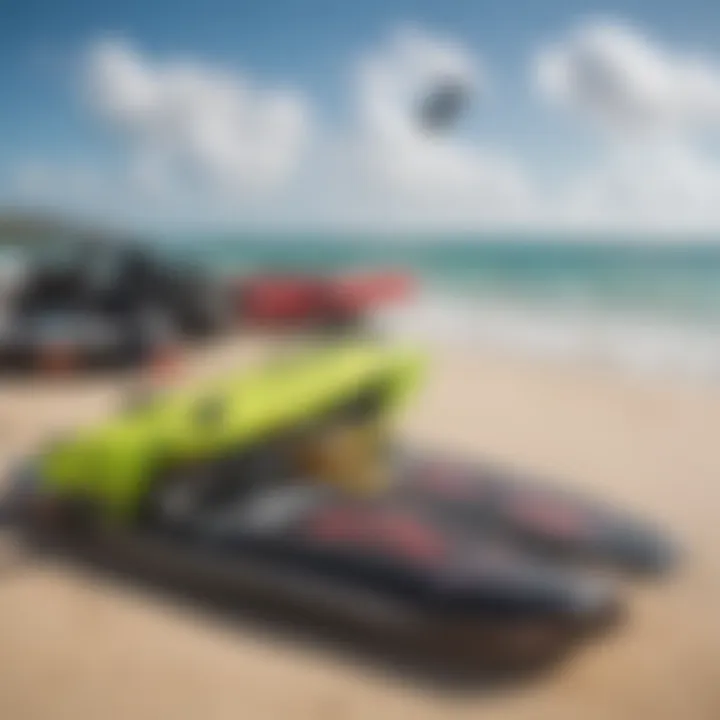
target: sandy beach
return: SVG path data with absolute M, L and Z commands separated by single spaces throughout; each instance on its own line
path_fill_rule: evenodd
M 4 720 L 188 719 L 315 720 L 414 719 L 480 717 L 488 719 L 619 720 L 634 718 L 714 720 L 720 716 L 720 481 L 720 390 L 661 378 L 634 379 L 609 369 L 576 367 L 436 349 L 426 385 L 405 415 L 400 432 L 409 441 L 432 445 L 548 475 L 630 507 L 672 529 L 689 555 L 679 573 L 665 582 L 642 584 L 631 591 L 629 619 L 621 630 L 584 649 L 545 678 L 491 692 L 484 690 L 442 691 L 422 680 L 397 674 L 368 659 L 223 619 L 108 577 L 102 580 L 66 563 L 22 555 L 6 536 L 0 555 L 0 717 Z M 51 434 L 104 416 L 116 406 L 127 383 L 97 379 L 63 385 L 4 379 L 0 384 L 0 457 L 4 469 Z M 240 339 L 195 357 L 187 375 L 207 373 L 254 359 L 263 349 Z

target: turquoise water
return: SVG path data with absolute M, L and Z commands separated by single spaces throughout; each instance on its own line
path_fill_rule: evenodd
M 720 380 L 720 242 L 665 242 L 655 239 L 604 242 L 580 238 L 558 241 L 547 238 L 412 238 L 385 240 L 376 236 L 329 239 L 305 235 L 292 238 L 186 238 L 172 243 L 172 249 L 229 273 L 263 270 L 316 272 L 379 267 L 404 268 L 421 280 L 422 293 L 416 301 L 397 312 L 383 313 L 380 322 L 393 333 L 447 343 L 497 348 L 556 359 L 600 362 L 643 373 L 650 371 L 691 373 L 696 378 Z
M 375 235 L 332 238 L 303 234 L 292 237 L 246 236 L 227 237 L 190 236 L 166 238 L 156 244 L 167 252 L 230 274 L 260 271 L 321 272 L 381 267 L 406 269 L 419 278 L 422 291 L 413 302 L 395 311 L 376 314 L 376 321 L 395 334 L 404 334 L 434 341 L 504 349 L 557 358 L 599 361 L 645 372 L 649 370 L 680 371 L 720 381 L 720 242 L 664 242 L 653 238 L 605 241 L 580 237 L 559 241 L 549 238 L 449 237 L 383 238 Z
M 261 238 L 183 239 L 179 246 L 186 254 L 228 271 L 266 269 L 285 271 L 324 271 L 363 267 L 391 266 L 410 269 L 424 280 L 426 287 L 458 295 L 553 307 L 587 307 L 617 312 L 624 311 L 689 322 L 720 319 L 720 244 L 703 243 L 613 242 L 526 240 L 491 241 L 479 239 L 453 239 L 389 241 L 359 237 L 331 240 L 300 236 L 293 239 Z

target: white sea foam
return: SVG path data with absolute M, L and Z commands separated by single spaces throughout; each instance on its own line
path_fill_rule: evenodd
M 638 373 L 684 374 L 707 380 L 720 380 L 720 325 L 680 322 L 627 312 L 603 310 L 570 304 L 552 307 L 485 298 L 465 297 L 439 293 L 427 293 L 415 303 L 383 314 L 378 320 L 380 328 L 402 337 L 463 348 L 491 348 L 565 362 L 589 362 L 615 366 Z

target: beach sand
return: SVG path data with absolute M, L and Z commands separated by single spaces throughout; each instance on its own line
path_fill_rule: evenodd
M 66 718 L 77 720 L 153 719 L 334 720 L 457 718 L 584 720 L 633 718 L 715 720 L 720 717 L 720 454 L 720 391 L 658 378 L 632 379 L 608 369 L 572 367 L 437 349 L 426 386 L 403 419 L 401 434 L 409 440 L 553 476 L 634 509 L 671 527 L 689 553 L 681 572 L 667 581 L 642 583 L 630 592 L 630 615 L 624 628 L 583 649 L 542 679 L 495 689 L 468 688 L 456 693 L 345 651 L 259 630 L 250 623 L 234 622 L 107 576 L 103 580 L 72 564 L 22 555 L 6 537 L 0 553 L 0 719 L 11 720 Z M 5 380 L 0 386 L 0 455 L 4 468 L 50 434 L 107 415 L 122 396 L 117 383 L 93 379 L 68 386 Z M 197 356 L 190 374 L 211 372 L 263 354 L 260 344 L 237 341 Z

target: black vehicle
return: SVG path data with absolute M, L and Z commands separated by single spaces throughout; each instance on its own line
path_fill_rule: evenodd
M 398 462 L 397 494 L 452 518 L 454 522 L 472 527 L 481 527 L 533 549 L 535 553 L 564 560 L 591 563 L 625 572 L 649 576 L 662 574 L 673 568 L 677 561 L 678 549 L 657 527 L 613 506 L 523 474 L 489 464 L 472 463 L 429 454 L 405 454 Z
M 145 360 L 160 348 L 186 338 L 201 337 L 220 330 L 228 324 L 223 286 L 197 268 L 183 265 L 136 241 L 61 241 L 55 246 L 44 246 L 41 253 L 31 256 L 27 268 L 10 295 L 0 327 L 0 367 L 39 367 L 59 369 L 131 365 Z
M 143 510 L 130 527 L 112 528 L 96 526 L 80 506 L 67 508 L 50 523 L 42 507 L 33 521 L 44 533 L 50 528 L 96 551 L 135 556 L 141 567 L 147 564 L 164 572 L 238 592 L 243 598 L 255 595 L 328 618 L 339 618 L 434 656 L 439 662 L 509 671 L 527 670 L 562 659 L 572 648 L 615 625 L 623 610 L 614 581 L 544 560 L 490 533 L 465 528 L 429 508 L 387 497 L 363 498 L 289 474 L 272 447 L 206 465 L 167 473 L 143 505 Z M 30 474 L 22 492 L 29 498 L 35 491 Z
M 493 659 L 522 665 L 553 658 L 616 618 L 620 605 L 613 577 L 594 565 L 656 573 L 670 568 L 675 555 L 664 535 L 631 517 L 594 502 L 480 465 L 400 453 L 389 442 L 385 421 L 413 384 L 418 369 L 416 355 L 362 344 L 327 348 L 180 393 L 169 393 L 53 446 L 33 460 L 15 495 L 14 512 L 32 526 L 59 528 L 87 542 L 134 546 L 142 559 L 158 552 L 168 566 L 188 566 L 195 575 L 212 572 L 234 584 L 267 585 L 270 597 L 310 599 L 312 605 L 350 610 L 363 621 L 382 615 L 411 636 L 454 655 L 483 656 L 492 647 Z

